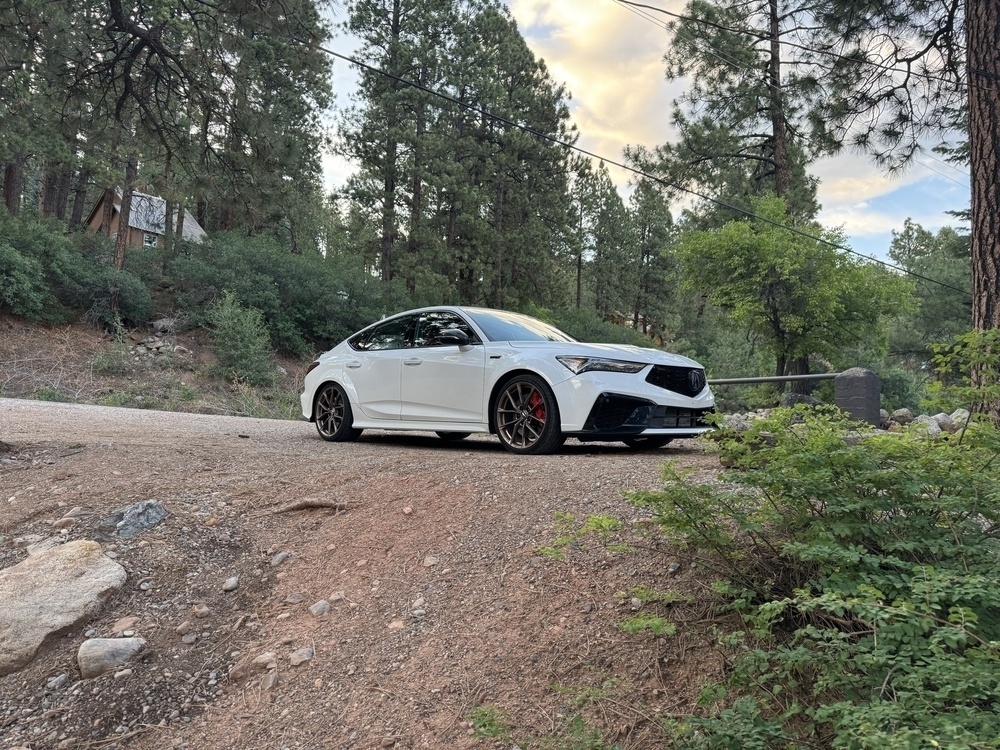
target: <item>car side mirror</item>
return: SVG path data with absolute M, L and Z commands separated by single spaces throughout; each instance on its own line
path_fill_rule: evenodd
M 461 347 L 470 345 L 470 338 L 466 333 L 458 329 L 445 329 L 440 331 L 437 337 L 438 343 L 442 345 L 457 345 Z

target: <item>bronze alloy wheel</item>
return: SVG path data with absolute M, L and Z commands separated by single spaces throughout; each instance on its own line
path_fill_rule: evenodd
M 315 421 L 318 433 L 325 440 L 335 442 L 354 440 L 361 434 L 362 430 L 353 428 L 353 416 L 349 401 L 343 390 L 337 383 L 326 383 L 321 388 L 315 402 Z
M 558 408 L 551 390 L 540 378 L 530 375 L 520 375 L 505 384 L 497 398 L 494 414 L 497 434 L 506 449 L 518 453 L 548 453 L 563 443 L 564 437 L 560 431 Z

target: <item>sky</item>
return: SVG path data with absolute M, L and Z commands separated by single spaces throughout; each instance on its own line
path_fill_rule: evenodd
M 666 82 L 662 57 L 669 41 L 660 16 L 648 11 L 637 11 L 612 0 L 506 0 L 524 38 L 537 57 L 544 60 L 555 82 L 565 83 L 572 96 L 569 108 L 580 135 L 578 146 L 610 160 L 621 161 L 625 145 L 643 145 L 652 148 L 674 138 L 668 121 L 671 103 L 683 90 L 683 82 Z M 932 231 L 958 222 L 945 212 L 969 207 L 969 175 L 927 153 L 902 174 L 889 178 L 861 154 L 844 154 L 816 163 L 810 171 L 820 179 L 818 198 L 822 206 L 818 220 L 826 226 L 843 228 L 852 250 L 886 260 L 893 230 L 900 230 L 908 217 Z M 334 84 L 340 106 L 347 106 L 356 78 L 345 62 L 335 62 Z M 328 185 L 339 185 L 350 172 L 350 165 L 329 157 L 325 161 Z M 646 4 L 682 13 L 686 0 L 643 0 Z M 614 168 L 610 171 L 624 196 L 628 190 L 629 173 Z M 333 43 L 334 50 L 350 55 L 356 42 L 342 36 Z

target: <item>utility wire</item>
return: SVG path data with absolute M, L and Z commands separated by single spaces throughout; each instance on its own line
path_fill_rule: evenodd
M 783 38 L 778 43 L 805 51 L 855 63 L 860 63 L 892 73 L 900 73 L 905 75 L 918 77 L 933 81 L 952 84 L 954 80 L 928 73 L 899 68 L 883 63 L 868 59 L 860 60 L 827 50 L 810 48 L 806 46 Z M 629 0 L 613 0 L 619 4 L 646 9 L 681 20 L 694 22 L 723 31 L 747 35 L 762 40 L 769 41 L 770 37 L 765 34 L 748 29 L 740 29 L 729 27 L 706 19 L 685 15 L 654 6 Z M 983 86 L 983 90 L 993 90 Z M 969 84 L 980 87 L 973 82 Z
M 689 38 L 691 42 L 697 45 L 704 44 L 703 51 L 733 68 L 749 73 L 755 73 L 730 56 L 726 55 L 716 48 L 709 42 L 691 34 Z M 667 23 L 660 20 L 641 9 L 651 7 L 640 3 L 630 2 L 626 0 L 612 0 L 617 4 L 639 17 L 664 30 L 668 30 Z M 664 9 L 659 12 L 686 20 L 702 22 L 712 27 L 736 33 L 742 33 L 764 39 L 766 35 L 758 35 L 749 30 L 736 29 L 700 19 L 673 13 Z M 948 180 L 965 188 L 969 188 L 968 183 L 958 179 L 941 171 L 922 161 L 918 158 L 915 162 Z M 945 161 L 927 153 L 922 153 L 922 155 L 949 168 L 966 177 L 966 172 Z M 782 88 L 768 80 L 766 83 L 767 87 L 780 92 Z M 782 39 L 779 43 L 807 49 L 801 45 L 795 44 Z M 680 36 L 680 28 L 673 33 Z
M 845 246 L 771 219 L 651 174 L 622 162 L 605 157 L 571 143 L 547 134 L 446 94 L 393 74 L 349 56 L 310 42 L 303 43 L 336 58 L 378 75 L 383 76 L 409 87 L 419 90 L 507 126 L 526 132 L 536 137 L 567 149 L 620 168 L 626 171 L 659 184 L 688 194 L 724 208 L 802 237 L 857 256 L 901 273 L 969 296 L 966 290 L 925 276 L 897 265 L 864 254 Z

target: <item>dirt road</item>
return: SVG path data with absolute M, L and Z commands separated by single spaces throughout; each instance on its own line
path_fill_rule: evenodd
M 428 434 L 366 432 L 355 444 L 324 444 L 309 424 L 0 399 L 0 562 L 4 568 L 25 558 L 17 537 L 60 534 L 51 525 L 75 507 L 81 520 L 61 535 L 66 539 L 97 538 L 128 572 L 128 581 L 97 618 L 48 643 L 28 668 L 0 680 L 0 747 L 376 748 L 563 747 L 592 730 L 610 747 L 647 748 L 664 741 L 657 717 L 691 710 L 699 682 L 720 666 L 709 637 L 696 626 L 705 616 L 701 583 L 680 557 L 642 533 L 645 517 L 622 499 L 624 491 L 656 488 L 662 463 L 669 460 L 710 478 L 719 465 L 693 441 L 681 441 L 654 453 L 634 453 L 620 444 L 568 444 L 557 456 L 514 457 L 485 435 L 449 445 Z M 121 673 L 82 681 L 74 659 L 83 638 L 121 633 L 123 622 L 150 643 L 142 658 Z M 564 560 L 538 552 L 593 513 L 611 516 L 626 524 L 617 540 L 634 544 L 631 553 L 614 552 L 593 541 L 568 546 Z M 100 536 L 100 522 L 117 508 L 148 499 L 161 501 L 171 514 L 160 526 L 126 541 Z M 626 633 L 616 625 L 639 609 L 656 609 L 679 627 L 674 637 Z M 680 600 L 668 608 L 642 600 L 638 587 L 676 591 Z M 666 576 L 666 566 L 682 562 L 679 575 Z M 238 579 L 236 591 L 222 591 L 225 581 Z

